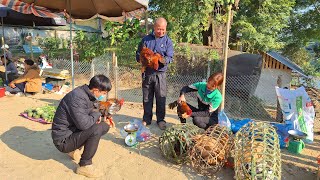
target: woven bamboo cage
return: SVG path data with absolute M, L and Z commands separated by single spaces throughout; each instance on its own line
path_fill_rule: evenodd
M 188 148 L 192 145 L 192 139 L 191 139 L 194 135 L 199 134 L 203 132 L 203 130 L 194 125 L 188 124 L 178 124 L 166 129 L 162 134 L 159 139 L 159 143 L 160 149 L 163 155 L 166 159 L 170 161 L 178 164 L 183 163 L 187 160 L 187 152 Z
M 267 123 L 259 122 L 250 122 L 244 126 L 237 132 L 235 140 L 235 175 L 236 179 L 242 180 L 246 179 L 255 180 L 277 180 L 281 179 L 281 158 L 279 140 L 278 136 L 275 129 L 271 125 Z
M 225 126 L 215 125 L 216 126 L 211 126 L 201 135 L 197 135 L 193 138 L 195 142 L 194 146 L 190 149 L 189 153 L 189 157 L 191 162 L 191 166 L 198 172 L 201 174 L 209 176 L 215 173 L 221 169 L 224 165 L 227 159 L 230 154 L 230 151 L 233 146 L 233 135 L 231 131 Z

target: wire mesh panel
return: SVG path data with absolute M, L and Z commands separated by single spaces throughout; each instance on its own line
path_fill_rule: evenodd
M 88 83 L 91 77 L 91 63 L 87 62 L 74 62 L 74 69 L 75 85 L 78 86 L 85 84 L 89 84 Z M 57 69 L 61 69 L 68 70 L 70 73 L 71 76 L 71 70 L 72 70 L 71 66 L 71 62 L 70 60 L 62 59 L 54 59 L 50 60 L 53 65 L 53 68 Z M 71 81 L 71 80 L 72 79 L 68 80 Z
M 247 118 L 268 121 L 275 121 L 277 111 L 276 104 L 277 97 L 275 91 L 275 86 L 277 83 L 277 79 L 280 75 L 283 80 L 284 84 L 288 84 L 291 75 L 284 73 L 269 69 L 270 70 L 262 70 L 261 75 L 249 75 L 227 76 L 226 80 L 225 111 L 230 119 L 242 119 Z M 142 102 L 142 75 L 140 70 L 140 66 L 134 66 L 135 61 L 130 57 L 122 57 L 117 61 L 122 62 L 117 69 L 113 67 L 112 57 L 111 54 L 107 54 L 96 58 L 91 62 L 84 62 L 80 61 L 74 63 L 75 77 L 75 86 L 87 84 L 93 75 L 103 74 L 110 78 L 113 87 L 110 94 L 115 94 L 131 102 Z M 166 103 L 168 104 L 178 99 L 180 89 L 184 86 L 192 84 L 196 82 L 206 81 L 208 74 L 215 73 L 205 63 L 211 64 L 206 59 L 194 57 L 192 61 L 185 61 L 181 56 L 178 60 L 185 63 L 179 62 L 170 64 L 167 73 L 167 98 Z M 68 69 L 71 73 L 71 64 L 70 60 L 62 59 L 56 59 L 51 61 L 56 69 Z M 196 92 L 191 92 L 186 95 L 187 102 L 194 106 L 197 106 L 197 99 Z M 128 61 L 134 61 L 131 65 Z M 117 75 L 117 84 L 116 82 L 115 75 Z M 186 63 L 192 63 L 187 66 Z M 198 60 L 202 62 L 197 63 Z M 219 69 L 215 67 L 213 69 Z
M 228 116 L 232 118 L 239 119 L 247 118 L 263 120 L 269 121 L 273 119 L 273 118 L 265 108 L 267 107 L 265 101 L 260 98 L 261 93 L 256 93 L 256 89 L 258 85 L 260 76 L 256 75 L 250 76 L 228 76 L 226 82 L 225 106 L 225 110 Z M 264 86 L 265 91 L 275 91 L 274 87 L 268 87 L 268 84 L 259 83 Z M 275 99 L 278 97 L 274 96 L 273 98 Z M 275 109 L 275 105 L 273 108 Z
M 237 132 L 235 140 L 235 174 L 236 179 L 241 180 L 245 179 L 258 180 L 277 180 L 281 179 L 281 156 L 280 152 L 279 139 L 276 131 L 270 124 L 262 122 L 250 122 L 244 126 Z
M 197 82 L 201 81 L 205 78 L 202 76 L 198 76 L 178 75 L 174 75 L 168 74 L 167 77 L 167 103 L 170 103 L 178 99 L 178 96 L 179 98 L 181 88 L 185 86 L 190 85 Z M 186 93 L 186 99 L 188 102 L 189 103 L 193 105 L 196 105 L 197 99 L 196 92 Z
M 111 79 L 113 79 L 114 76 L 112 72 L 113 72 L 113 69 L 112 58 L 111 54 L 105 54 L 99 57 L 94 58 L 91 63 L 91 69 L 92 75 L 103 74 L 110 78 Z
M 118 80 L 119 89 L 118 94 L 121 98 L 122 97 L 128 101 L 135 102 L 142 102 L 142 77 L 141 72 L 139 69 L 135 69 L 128 67 L 121 67 L 121 65 L 118 69 L 119 73 L 117 74 L 119 75 Z
M 136 68 L 126 67 L 120 65 L 118 69 L 118 73 L 119 79 L 118 77 L 119 90 L 118 95 L 132 102 L 142 102 L 142 75 L 140 69 Z M 174 74 L 166 73 L 167 87 L 167 98 L 166 102 L 168 104 L 178 99 L 182 87 L 188 85 L 201 81 L 206 78 L 203 76 L 193 76 Z M 190 104 L 195 105 L 197 101 L 196 97 L 196 93 L 187 93 L 186 98 Z M 110 68 L 111 71 L 114 71 L 114 69 Z

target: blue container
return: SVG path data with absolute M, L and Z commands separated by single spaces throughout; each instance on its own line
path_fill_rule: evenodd
M 46 89 L 51 91 L 53 88 L 53 84 L 43 83 L 42 82 L 42 87 L 44 87 Z

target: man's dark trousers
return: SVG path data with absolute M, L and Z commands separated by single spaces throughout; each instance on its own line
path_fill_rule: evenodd
M 143 121 L 145 121 L 148 125 L 151 124 L 153 112 L 152 114 L 154 95 L 156 99 L 156 111 L 157 123 L 164 121 L 166 108 L 166 93 L 167 89 L 166 82 L 166 73 L 164 72 L 158 72 L 150 75 L 146 75 L 143 79 L 142 85 L 143 97 L 143 104 L 144 110 Z
M 80 148 L 82 146 L 84 146 L 84 150 L 80 160 L 79 165 L 82 166 L 91 165 L 92 163 L 92 159 L 96 152 L 98 147 L 101 136 L 102 136 L 107 133 L 109 129 L 109 125 L 108 125 L 104 122 L 102 122 L 98 124 L 95 124 L 88 129 L 84 130 L 85 131 L 76 132 L 72 134 L 59 144 L 56 144 L 56 146 L 61 152 L 68 153 Z

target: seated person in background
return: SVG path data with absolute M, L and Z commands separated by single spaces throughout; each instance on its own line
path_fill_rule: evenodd
M 5 51 L 6 56 L 8 59 L 12 59 L 13 57 L 11 51 L 9 51 L 9 47 L 6 43 L 5 45 L 0 48 Z
M 198 82 L 188 86 L 183 87 L 180 92 L 180 96 L 178 100 L 178 104 L 182 101 L 187 102 L 184 95 L 185 93 L 197 91 L 198 103 L 198 108 L 192 106 L 188 104 L 192 111 L 191 115 L 184 114 L 180 117 L 180 121 L 185 124 L 187 118 L 190 116 L 193 118 L 193 123 L 200 128 L 206 129 L 210 126 L 218 123 L 218 108 L 222 101 L 222 96 L 218 88 L 222 84 L 223 80 L 223 73 L 215 73 L 208 78 L 207 82 Z
M 6 80 L 5 73 L 7 73 L 8 83 L 9 83 L 14 80 L 14 79 L 18 77 L 18 71 L 14 63 L 14 62 L 11 61 L 10 58 L 9 59 L 6 53 L 6 62 L 3 54 L 1 57 L 1 61 L 3 66 L 5 66 L 5 61 L 6 63 L 6 68 L 5 72 L 0 72 L 0 79 L 1 77 L 4 83 Z
M 40 75 L 39 76 L 40 71 L 39 67 L 33 61 L 29 59 L 28 59 L 24 61 L 25 73 L 20 77 L 12 81 L 9 85 L 10 87 L 14 89 L 13 92 L 17 92 L 16 88 L 18 88 L 18 91 L 25 93 L 25 95 L 35 94 L 36 93 L 41 91 L 42 89 L 42 81 Z M 6 95 L 10 95 L 8 94 L 12 92 L 10 90 L 7 90 Z M 23 93 L 19 93 L 20 96 Z

